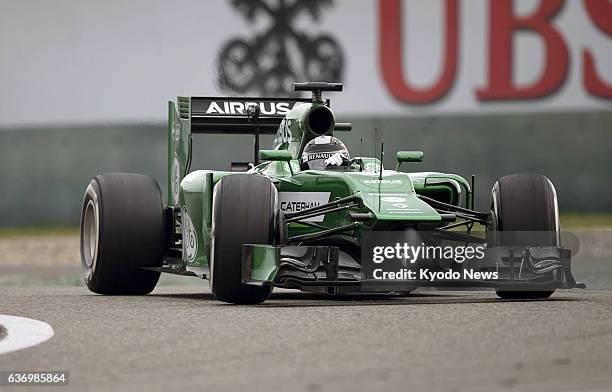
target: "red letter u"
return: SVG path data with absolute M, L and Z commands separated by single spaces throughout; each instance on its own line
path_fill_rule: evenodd
M 444 65 L 442 73 L 434 85 L 424 88 L 419 88 L 409 85 L 403 74 L 402 51 L 401 4 L 400 0 L 379 0 L 379 55 L 383 79 L 387 88 L 397 100 L 411 104 L 426 104 L 434 102 L 445 96 L 452 85 L 455 75 L 457 63 L 458 37 L 458 7 L 457 0 L 445 0 L 446 12 L 445 29 L 445 48 Z

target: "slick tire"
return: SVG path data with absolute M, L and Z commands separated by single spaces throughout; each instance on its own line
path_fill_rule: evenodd
M 502 177 L 494 184 L 492 191 L 492 222 L 488 229 L 493 233 L 489 238 L 493 246 L 559 246 L 559 215 L 555 188 L 547 177 L 537 174 L 515 174 Z M 542 299 L 550 297 L 554 291 L 518 291 L 496 290 L 497 296 L 503 299 Z
M 147 270 L 138 267 L 161 267 L 163 255 L 167 249 L 167 239 L 164 218 L 164 207 L 160 188 L 156 180 L 147 175 L 119 173 L 100 175 L 93 178 L 86 189 L 81 212 L 80 234 L 80 246 L 83 275 L 86 285 L 92 292 L 110 295 L 146 295 L 154 289 L 161 273 Z
M 211 261 L 210 271 L 211 289 L 216 298 L 225 302 L 237 304 L 255 304 L 263 302 L 271 295 L 272 287 L 247 285 L 242 283 L 242 244 L 273 244 L 277 235 L 278 192 L 269 179 L 261 175 L 245 174 L 227 175 L 216 184 L 213 194 Z

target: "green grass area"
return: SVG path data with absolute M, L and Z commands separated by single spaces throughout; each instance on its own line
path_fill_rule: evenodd
M 0 227 L 0 238 L 7 238 L 25 236 L 43 236 L 72 235 L 79 235 L 79 228 L 70 226 L 65 227 L 63 226 L 52 226 L 50 227 Z
M 600 228 L 605 227 L 612 228 L 612 212 L 590 213 L 568 212 L 570 213 L 561 213 L 560 220 L 562 229 L 591 228 Z

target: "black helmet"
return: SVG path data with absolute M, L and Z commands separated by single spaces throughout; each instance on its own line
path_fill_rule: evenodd
M 304 148 L 301 158 L 301 170 L 311 169 L 316 170 L 321 170 L 345 167 L 349 165 L 350 155 L 345 145 L 337 138 L 330 136 L 319 136 L 308 142 Z

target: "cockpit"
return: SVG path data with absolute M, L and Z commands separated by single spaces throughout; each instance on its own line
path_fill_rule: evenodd
M 352 164 L 348 150 L 342 141 L 332 136 L 320 136 L 313 139 L 306 144 L 300 158 L 300 166 L 301 170 L 348 170 Z

